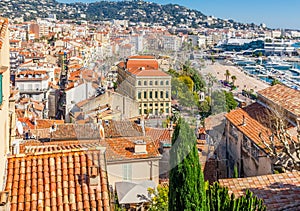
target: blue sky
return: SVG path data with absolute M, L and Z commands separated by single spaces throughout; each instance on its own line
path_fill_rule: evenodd
M 200 11 L 206 15 L 210 15 L 221 18 L 226 19 L 232 19 L 240 22 L 260 24 L 261 23 L 265 23 L 268 27 L 275 28 L 283 28 L 300 29 L 300 0 L 171 0 L 150 0 L 153 2 L 163 4 L 174 3 L 185 6 L 192 9 L 196 9 Z M 86 2 L 93 2 L 93 0 L 57 0 L 60 2 L 73 2 L 77 1 Z

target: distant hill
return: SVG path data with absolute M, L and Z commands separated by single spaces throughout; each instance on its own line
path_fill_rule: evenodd
M 58 19 L 75 19 L 73 20 L 85 19 L 91 21 L 103 21 L 115 19 L 126 20 L 137 23 L 137 22 L 154 23 L 162 25 L 167 25 L 183 27 L 195 27 L 202 26 L 214 28 L 231 27 L 244 29 L 242 28 L 257 27 L 253 24 L 248 24 L 238 23 L 232 20 L 212 19 L 205 15 L 199 11 L 186 8 L 186 7 L 174 4 L 161 5 L 156 3 L 147 2 L 139 0 L 127 1 L 103 1 L 91 3 L 60 3 L 54 0 L 6 0 L 0 0 L 0 15 L 13 19 L 18 17 L 22 17 L 26 20 L 31 20 L 37 17 L 47 18 L 49 14 L 57 14 Z

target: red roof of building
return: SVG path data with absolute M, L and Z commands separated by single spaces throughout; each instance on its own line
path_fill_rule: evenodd
M 7 180 L 5 191 L 9 191 L 11 205 L 10 210 L 65 210 L 110 210 L 107 175 L 105 165 L 104 154 L 98 150 L 94 151 L 70 150 L 69 151 L 34 154 L 24 154 L 8 157 Z M 91 186 L 90 179 L 99 176 L 98 184 Z
M 229 193 L 233 193 L 237 197 L 244 195 L 247 189 L 253 192 L 255 196 L 262 199 L 268 210 L 300 210 L 300 172 L 290 172 L 292 173 L 275 174 L 252 177 L 243 178 L 223 179 L 219 180 L 220 184 L 229 188 Z
M 153 128 L 146 128 L 146 135 L 151 137 L 157 147 L 160 147 L 160 143 L 169 144 L 171 145 L 172 143 L 172 136 L 173 130 L 169 129 Z
M 258 91 L 258 95 L 263 97 L 280 106 L 290 112 L 298 116 L 300 116 L 300 91 L 293 89 L 281 84 L 277 84 L 277 85 L 269 87 L 265 89 Z
M 126 64 L 127 69 L 135 68 L 139 68 L 144 67 L 146 69 L 156 69 L 156 71 L 159 67 L 158 61 L 154 59 L 128 59 L 127 64 L 126 62 L 127 66 Z
M 269 137 L 272 133 L 270 122 L 272 117 L 267 108 L 258 103 L 254 103 L 244 108 L 239 108 L 235 110 L 230 111 L 229 113 L 225 115 L 226 119 L 230 121 L 234 126 L 246 136 L 253 141 L 253 142 L 267 153 L 270 152 L 269 148 L 264 144 L 261 138 L 268 144 L 270 145 L 270 141 Z M 282 145 L 279 140 L 275 138 L 275 145 L 278 150 L 282 150 Z M 291 127 L 287 129 L 290 133 L 294 129 Z M 291 134 L 296 142 L 296 137 Z M 261 137 L 259 135 L 261 133 Z

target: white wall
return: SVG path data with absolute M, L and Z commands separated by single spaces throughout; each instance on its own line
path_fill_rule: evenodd
M 158 186 L 159 182 L 159 160 L 152 161 L 148 160 L 148 161 L 141 160 L 140 162 L 131 162 L 132 177 L 131 181 L 139 181 L 150 180 L 151 174 L 151 168 L 152 170 L 152 179 Z M 115 188 L 115 183 L 118 182 L 124 181 L 123 176 L 123 165 L 125 164 L 125 165 L 129 163 L 130 162 L 124 163 L 122 164 L 123 163 L 113 164 L 108 162 L 107 164 L 107 168 L 109 185 L 112 185 L 113 188 Z

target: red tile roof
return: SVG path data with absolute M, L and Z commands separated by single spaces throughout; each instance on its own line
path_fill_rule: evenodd
M 169 76 L 168 74 L 160 70 L 159 69 L 159 65 L 157 60 L 152 56 L 133 56 L 128 58 L 127 62 L 120 62 L 118 66 L 121 68 L 126 68 L 131 74 L 139 76 Z
M 129 69 L 139 67 L 145 67 L 147 69 L 156 69 L 156 71 L 159 67 L 158 61 L 154 59 L 128 59 L 127 64 L 127 69 Z
M 140 159 L 159 158 L 160 155 L 154 143 L 150 137 L 144 136 L 139 137 L 133 137 L 111 138 L 107 138 L 101 141 L 97 140 L 81 140 L 59 141 L 54 141 L 42 143 L 38 141 L 27 141 L 20 145 L 20 152 L 28 154 L 38 154 L 59 152 L 63 152 L 71 150 L 81 150 L 85 148 L 94 149 L 101 147 L 106 147 L 106 154 L 105 154 L 107 162 L 112 162 L 128 160 L 136 159 Z M 135 144 L 133 143 L 138 140 L 142 140 L 146 142 L 146 147 L 147 153 L 135 153 L 134 148 Z
M 38 129 L 32 132 L 37 136 L 35 137 L 44 138 L 51 138 L 51 140 L 62 140 L 93 139 L 98 139 L 100 138 L 99 131 L 99 127 L 95 124 L 57 124 L 56 127 L 55 131 L 53 131 L 50 135 L 50 128 Z
M 269 152 L 268 148 L 265 146 L 259 136 L 259 135 L 262 131 L 262 135 L 263 135 L 265 140 L 269 140 L 267 134 L 271 134 L 271 130 L 261 124 L 256 120 L 251 117 L 244 109 L 240 108 L 239 108 L 235 110 L 234 110 L 224 116 L 234 125 L 234 126 L 250 139 L 262 149 L 266 152 Z M 243 118 L 245 118 L 245 120 L 246 124 L 243 124 Z
M 258 146 L 262 149 L 268 154 L 269 150 L 263 142 L 259 136 L 261 132 L 262 138 L 267 142 L 265 143 L 270 144 L 269 137 L 272 133 L 270 127 L 273 125 L 270 125 L 272 114 L 267 108 L 258 103 L 254 103 L 246 107 L 237 109 L 232 111 L 225 115 L 226 119 L 230 121 L 235 127 L 250 139 Z M 282 149 L 282 145 L 275 137 L 275 144 L 278 150 Z M 290 132 L 294 129 L 288 124 L 289 132 Z M 243 118 L 245 118 L 245 124 L 243 124 Z M 297 141 L 296 139 L 293 140 Z
M 167 144 L 172 144 L 172 136 L 173 130 L 168 129 L 154 128 L 146 128 L 146 136 L 150 136 L 155 143 L 156 146 L 159 147 L 160 147 L 160 143 Z
M 300 91 L 293 89 L 281 84 L 277 84 L 277 85 L 269 87 L 263 90 L 258 91 L 258 96 L 261 96 L 268 99 L 272 102 L 278 105 L 291 112 L 297 116 L 300 116 Z
M 150 137 L 144 136 L 140 136 L 142 137 L 128 137 L 105 139 L 105 140 L 102 145 L 102 142 L 101 145 L 105 147 L 106 147 L 106 158 L 108 163 L 111 162 L 121 161 L 126 160 L 145 159 L 154 158 L 158 159 L 160 158 L 160 154 L 154 143 Z M 142 140 L 146 142 L 146 147 L 147 153 L 142 154 L 134 152 L 135 146 L 134 141 L 138 141 L 136 140 Z
M 251 191 L 259 198 L 263 199 L 264 203 L 267 207 L 267 210 L 300 210 L 300 172 L 290 172 L 292 173 L 275 174 L 253 177 L 241 178 L 227 179 L 223 179 L 219 180 L 220 184 L 229 188 L 229 192 L 234 194 L 237 197 L 244 195 L 247 189 Z
M 125 121 L 121 121 L 107 120 L 108 121 L 103 121 L 103 124 L 105 135 L 106 138 L 127 137 L 143 136 L 142 128 L 140 126 L 133 122 L 124 120 Z
M 37 123 L 36 128 L 38 129 L 45 128 L 49 128 L 54 124 L 64 124 L 64 120 L 59 120 L 43 119 L 37 119 L 36 122 Z
M 65 210 L 110 210 L 107 176 L 103 151 L 69 151 L 56 153 L 35 155 L 24 155 L 12 156 L 8 158 L 7 181 L 5 191 L 9 191 L 10 195 L 11 210 Z M 98 180 L 98 184 L 90 184 L 91 179 L 96 177 Z

